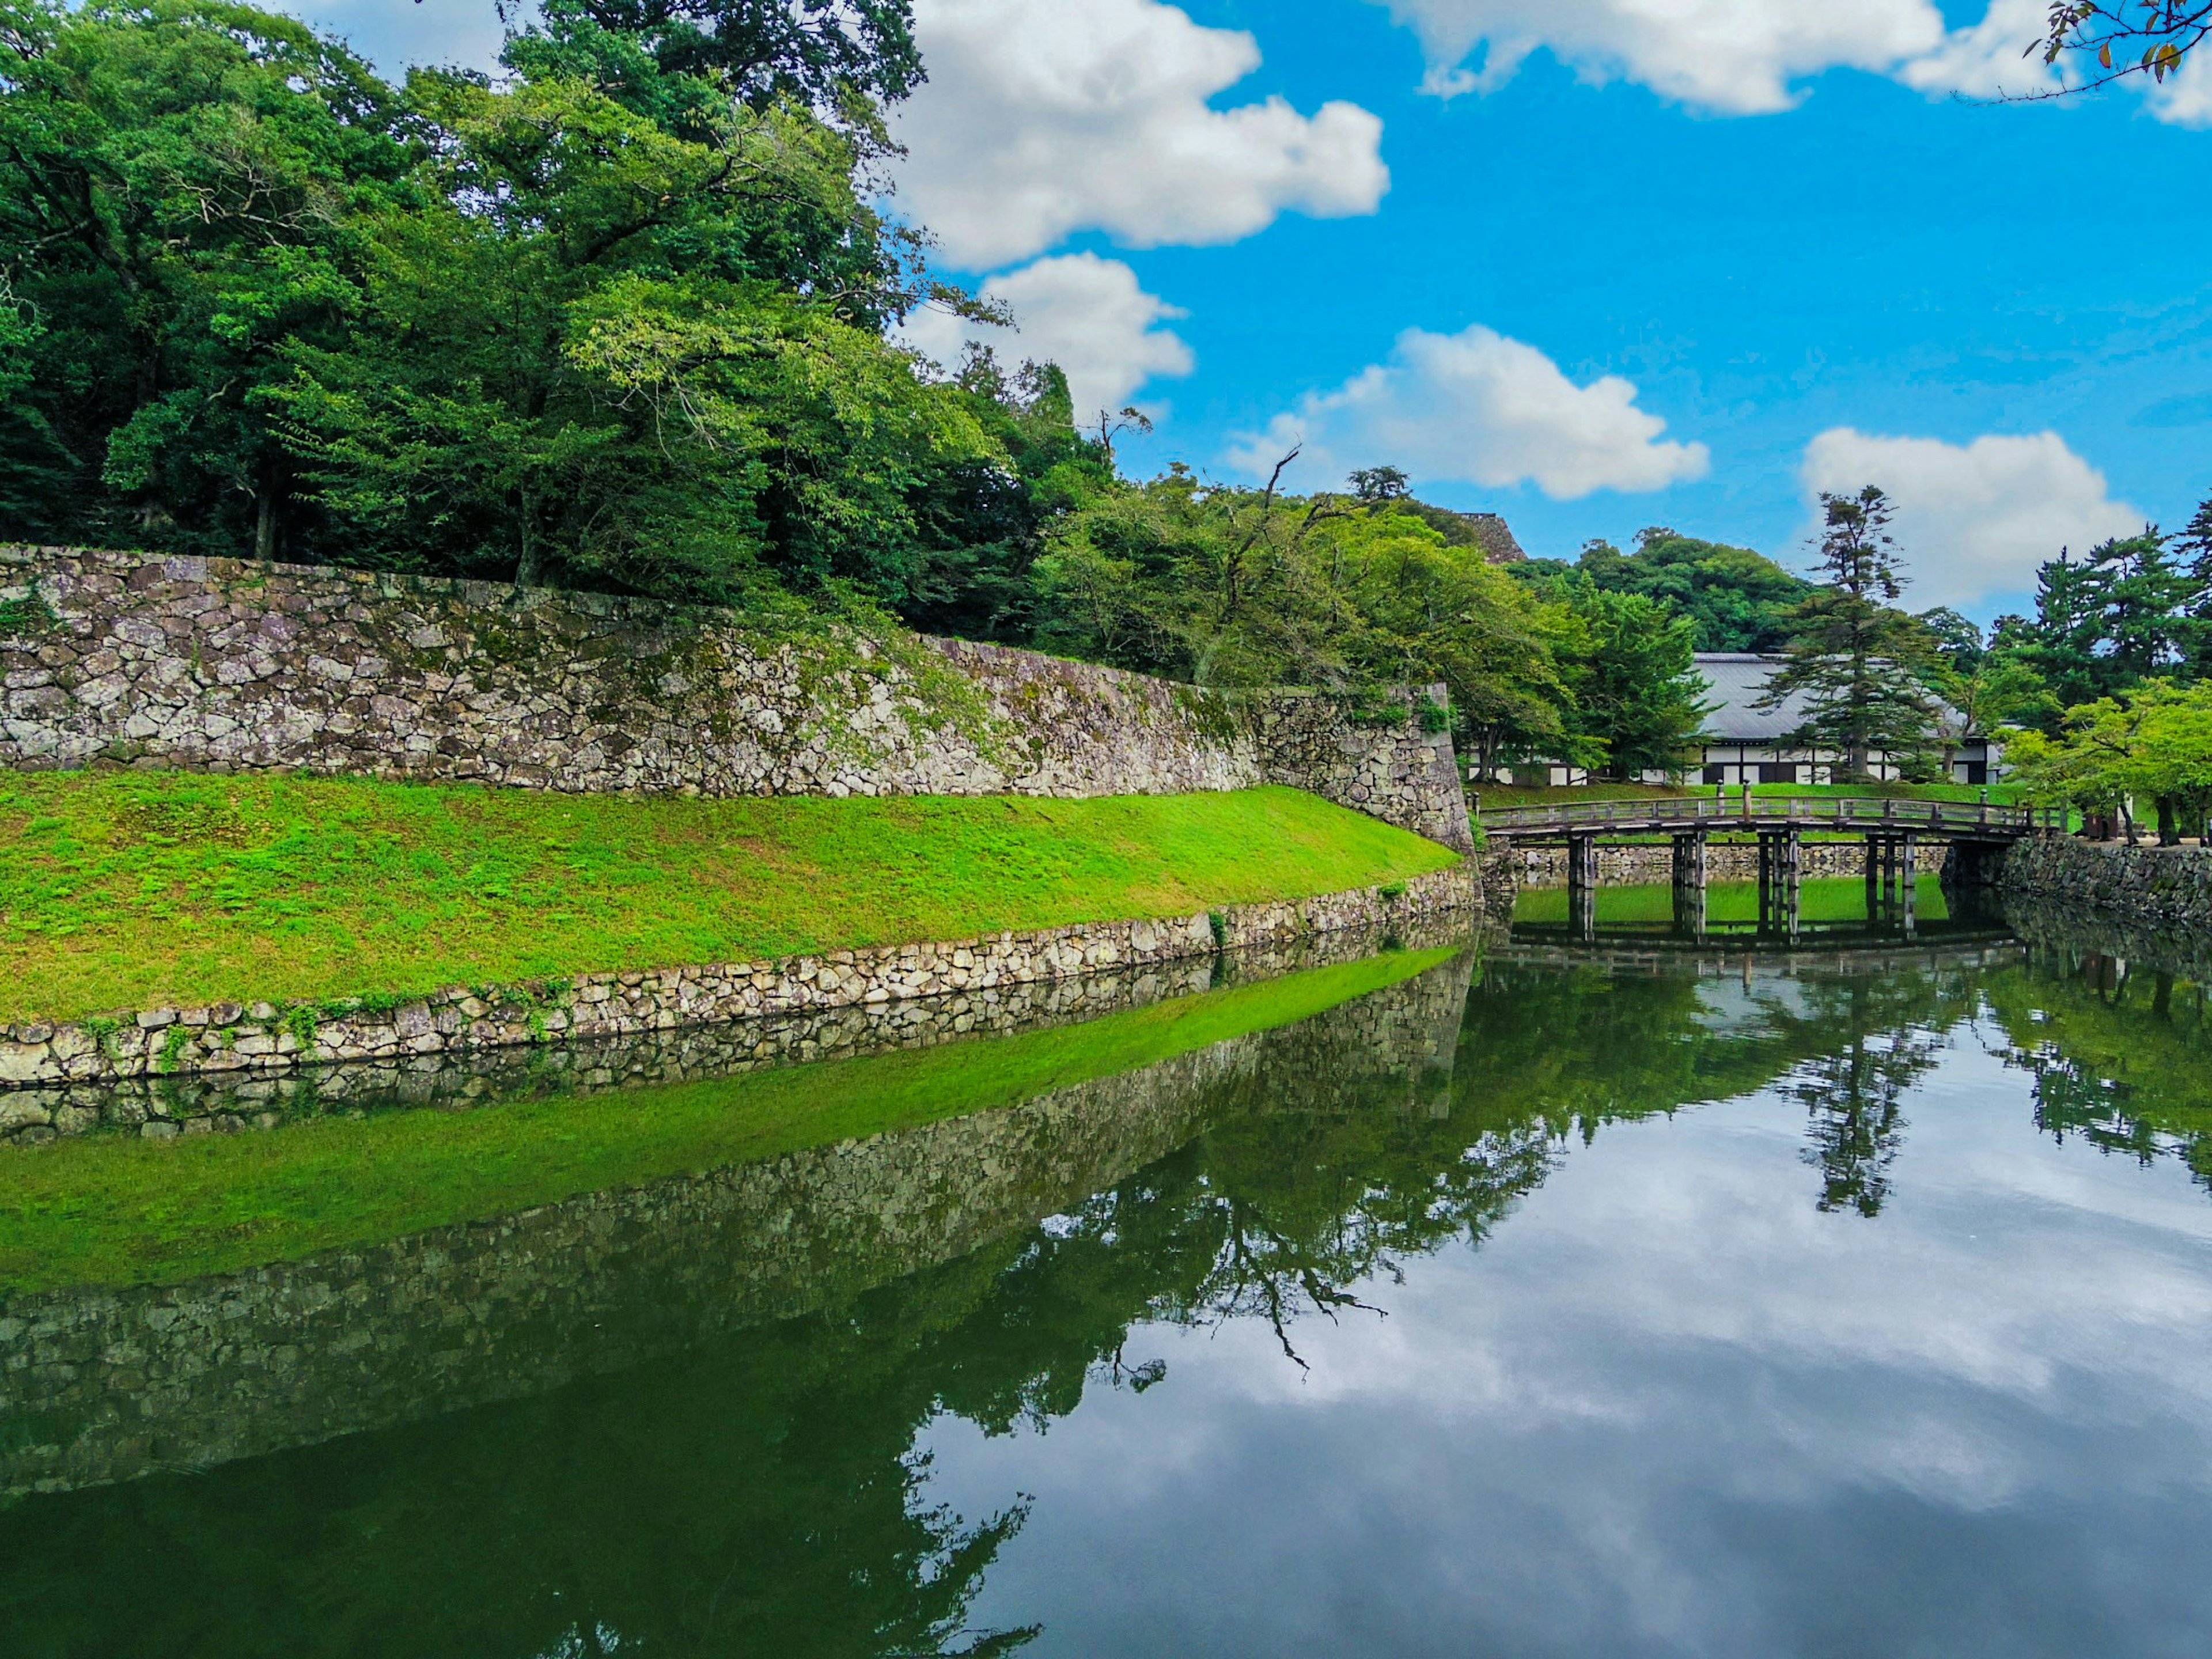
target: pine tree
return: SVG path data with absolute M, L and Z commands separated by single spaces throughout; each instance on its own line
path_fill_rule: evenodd
M 1926 627 L 1894 606 L 1905 586 L 1889 526 L 1893 511 L 1883 491 L 1869 484 L 1856 495 L 1822 495 L 1826 530 L 1818 545 L 1820 586 L 1793 614 L 1784 665 L 1773 677 L 1760 707 L 1774 708 L 1797 693 L 1803 696 L 1804 719 L 1789 737 L 1792 743 L 1843 750 L 1842 775 L 1867 777 L 1874 750 L 1916 757 L 1928 747 L 1936 710 L 1921 678 L 1934 654 Z

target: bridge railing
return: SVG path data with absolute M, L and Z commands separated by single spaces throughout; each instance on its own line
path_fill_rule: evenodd
M 1916 833 L 1971 836 L 1980 833 L 2006 838 L 2040 833 L 2064 833 L 2064 809 L 1881 797 L 1691 797 L 1593 801 L 1477 811 L 1476 821 L 1487 834 L 1510 837 L 1544 834 L 1643 833 L 1795 828 L 1851 833 Z

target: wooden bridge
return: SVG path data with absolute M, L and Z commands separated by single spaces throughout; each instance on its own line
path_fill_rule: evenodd
M 1758 847 L 1759 926 L 1795 939 L 1802 933 L 1799 902 L 1804 837 L 1863 842 L 1869 919 L 1896 921 L 1908 935 L 1912 930 L 1920 844 L 1924 839 L 1954 845 L 1966 860 L 2027 837 L 2066 833 L 2065 810 L 1887 797 L 1754 797 L 1747 787 L 1734 801 L 1725 795 L 1566 802 L 1476 813 L 1476 821 L 1487 842 L 1515 846 L 1565 846 L 1571 930 L 1583 939 L 1594 938 L 1599 846 L 1665 836 L 1672 842 L 1675 929 L 1687 939 L 1706 936 L 1707 847 L 1714 836 L 1755 837 Z

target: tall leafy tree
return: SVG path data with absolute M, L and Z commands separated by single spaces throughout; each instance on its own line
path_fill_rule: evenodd
M 298 507 L 291 459 L 272 429 L 264 399 L 289 374 L 289 352 L 303 341 L 336 347 L 362 302 L 366 217 L 403 203 L 411 148 L 396 100 L 360 59 L 294 20 L 219 0 L 66 6 L 58 0 L 8 0 L 0 21 L 0 270 L 9 273 L 0 302 L 0 504 L 14 533 L 58 540 L 129 540 L 161 548 L 274 553 Z
M 914 36 L 911 0 L 548 0 L 544 13 L 556 32 L 580 20 L 639 40 L 664 74 L 711 81 L 758 109 L 781 100 L 797 100 L 822 114 L 848 113 L 857 102 L 891 103 L 902 99 L 924 80 L 924 70 Z
M 1752 550 L 1686 536 L 1662 526 L 1640 531 L 1634 551 L 1626 554 L 1602 540 L 1587 544 L 1572 568 L 1601 591 L 1636 594 L 1662 602 L 1693 623 L 1695 649 L 1708 652 L 1761 652 L 1778 650 L 1788 637 L 1790 613 L 1811 591 L 1805 581 Z M 1531 561 L 1524 569 L 1531 580 L 1544 580 L 1568 568 L 1555 561 Z
M 342 347 L 297 349 L 295 377 L 280 392 L 288 441 L 318 493 L 359 537 L 349 556 L 507 578 L 735 599 L 769 575 L 805 590 L 844 577 L 896 602 L 921 573 L 919 505 L 945 470 L 1006 465 L 963 387 L 925 382 L 879 330 L 918 298 L 900 264 L 866 253 L 878 219 L 859 194 L 856 142 L 799 107 L 655 91 L 663 72 L 635 44 L 558 15 L 510 50 L 521 77 L 511 88 L 434 71 L 410 76 L 408 101 L 427 133 L 422 203 L 379 220 L 362 314 Z M 623 99 L 569 73 L 580 54 L 596 54 L 618 69 Z M 673 102 L 714 123 L 703 132 L 652 112 Z
M 1905 585 L 1889 526 L 1893 512 L 1884 492 L 1870 484 L 1854 495 L 1822 495 L 1825 530 L 1818 546 L 1821 585 L 1796 611 L 1784 663 L 1771 678 L 1763 706 L 1772 708 L 1801 693 L 1805 716 L 1791 740 L 1841 750 L 1845 775 L 1866 777 L 1874 750 L 1915 756 L 1928 745 L 1934 717 L 1933 702 L 1921 678 L 1933 654 L 1929 634 L 1922 624 L 1894 606 Z

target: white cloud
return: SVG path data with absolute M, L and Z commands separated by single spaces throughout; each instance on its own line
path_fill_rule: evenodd
M 985 282 L 982 296 L 1005 303 L 1017 325 L 1012 331 L 968 324 L 944 312 L 925 312 L 908 320 L 908 341 L 941 363 L 953 361 L 969 339 L 994 346 L 1002 359 L 1055 362 L 1066 373 L 1079 424 L 1101 409 L 1120 409 L 1149 379 L 1189 374 L 1196 362 L 1188 344 L 1161 323 L 1187 314 L 1142 289 L 1135 272 L 1126 264 L 1086 252 L 1045 258 Z
M 1963 447 L 1929 438 L 1881 437 L 1840 427 L 1819 434 L 1808 447 L 1802 473 L 1808 491 L 1854 492 L 1870 483 L 1886 490 L 1897 507 L 1893 530 L 1914 584 L 1907 599 L 1917 608 L 1939 605 L 1971 605 L 1995 594 L 2031 590 L 2038 566 L 2069 545 L 2078 553 L 2108 538 L 2140 530 L 2145 517 L 2137 508 L 2111 497 L 2106 478 L 2051 431 L 2022 436 L 1984 435 Z
M 2147 94 L 2154 115 L 2165 123 L 2196 128 L 2212 126 L 2212 72 L 2203 48 L 2185 60 L 2180 69 L 2160 83 L 2136 77 L 2137 87 L 2147 87 Z
M 1933 94 L 1960 93 L 1972 97 L 1989 98 L 2052 88 L 2058 76 L 2038 52 L 2029 56 L 2029 48 L 2042 39 L 2047 27 L 2048 0 L 1993 0 L 1981 22 L 1951 31 L 1937 48 L 1899 66 L 1895 76 L 1907 85 Z
M 1477 325 L 1449 337 L 1411 328 L 1399 336 L 1389 363 L 1370 367 L 1334 391 L 1312 393 L 1232 450 L 1230 462 L 1243 471 L 1263 475 L 1293 444 L 1304 444 L 1302 472 L 1343 472 L 1356 465 L 1396 465 L 1420 480 L 1466 482 L 1498 489 L 1532 480 L 1554 499 L 1575 499 L 1601 489 L 1650 491 L 1704 475 L 1710 462 L 1705 445 L 1662 440 L 1665 420 L 1637 407 L 1638 388 L 1625 378 L 1609 375 L 1577 386 L 1541 350 Z
M 1789 108 L 1798 100 L 1797 82 L 1832 69 L 1853 68 L 1895 77 L 1924 92 L 1984 95 L 2050 84 L 2049 71 L 2021 53 L 2043 32 L 2046 0 L 1995 0 L 1980 22 L 1949 31 L 1934 0 L 1850 0 L 1850 3 L 1815 3 L 1811 0 L 1377 0 L 1419 36 L 1431 65 L 1428 87 L 1442 93 L 1492 90 L 1510 78 L 1531 53 L 1546 48 L 1589 82 L 1631 81 L 1696 108 L 1728 114 L 1765 113 Z M 1480 51 L 1479 68 L 1464 67 Z
M 1416 30 L 1431 65 L 1431 85 L 1436 90 L 1489 90 L 1508 80 L 1533 52 L 1546 47 L 1592 82 L 1627 79 L 1698 107 L 1730 113 L 1754 113 L 1785 109 L 1796 100 L 1790 84 L 1799 77 L 1844 64 L 1877 71 L 1936 49 L 1943 37 L 1942 20 L 1928 0 L 1850 0 L 1850 3 L 1808 3 L 1807 0 L 1385 0 L 1395 19 Z M 1471 73 L 1458 68 L 1479 46 L 1485 48 L 1481 68 Z
M 1183 11 L 1157 0 L 916 0 L 916 27 L 930 79 L 896 115 L 895 131 L 910 152 L 901 173 L 901 198 L 961 266 L 988 269 L 1042 252 L 1077 229 L 1102 228 L 1131 246 L 1223 244 L 1255 234 L 1287 210 L 1333 217 L 1373 213 L 1388 186 L 1378 118 L 1353 104 L 1332 100 L 1308 117 L 1278 96 L 1217 110 L 1208 101 L 1259 67 L 1259 46 L 1249 33 L 1200 27 Z

